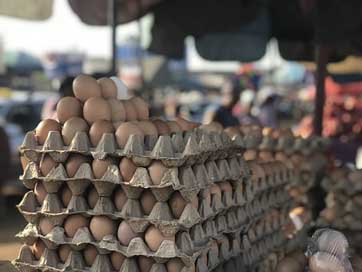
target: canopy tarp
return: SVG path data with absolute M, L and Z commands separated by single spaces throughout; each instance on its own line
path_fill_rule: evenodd
M 48 19 L 52 15 L 53 11 L 53 0 L 0 0 L 0 15 L 14 17 L 22 19 L 33 20 L 39 21 Z

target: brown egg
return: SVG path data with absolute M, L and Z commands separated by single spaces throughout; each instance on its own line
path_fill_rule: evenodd
M 128 199 L 124 191 L 120 188 L 116 190 L 114 196 L 114 202 L 115 206 L 118 211 L 121 211 L 123 207 L 127 201 Z
M 166 124 L 167 124 L 169 128 L 171 133 L 174 133 L 182 131 L 181 127 L 180 127 L 176 121 L 167 121 Z
M 224 181 L 225 182 L 221 182 L 217 184 L 221 190 L 222 192 L 231 193 L 233 192 L 232 186 L 230 182 Z
M 144 135 L 144 134 L 142 130 L 136 125 L 132 123 L 128 122 L 124 122 L 126 123 L 121 124 L 116 131 L 116 138 L 118 145 L 120 148 L 124 148 L 127 142 L 130 135 L 137 135 L 141 136 L 142 139 Z
M 110 106 L 111 112 L 111 118 L 112 122 L 124 122 L 126 119 L 126 110 L 124 105 L 121 101 L 114 98 L 111 98 L 107 100 Z
M 85 75 L 79 75 L 81 76 L 77 76 L 73 82 L 73 90 L 75 97 L 77 97 L 80 101 L 84 102 L 88 99 L 92 97 L 100 97 L 101 95 L 101 88 L 97 81 L 92 77 Z
M 289 256 L 294 259 L 297 260 L 301 267 L 303 268 L 307 266 L 307 259 L 305 255 L 302 251 L 298 250 L 300 251 L 296 251 L 290 254 Z M 303 269 L 302 271 L 304 271 Z
M 228 136 L 232 138 L 238 135 L 242 135 L 240 133 L 240 129 L 239 131 L 238 127 L 229 127 L 225 129 L 224 132 L 228 134 Z
M 187 204 L 187 203 L 180 193 L 177 190 L 172 196 L 170 200 L 169 199 L 169 204 L 171 209 L 172 215 L 173 213 L 174 218 L 179 219 L 181 216 L 183 211 Z
M 59 163 L 55 162 L 50 155 L 44 155 L 44 156 L 40 162 L 40 171 L 41 173 L 44 177 L 47 176 L 52 169 L 58 166 Z
M 101 93 L 104 98 L 116 98 L 117 96 L 117 87 L 114 82 L 114 81 L 109 78 L 104 77 L 97 80 L 97 81 L 101 88 Z
M 117 235 L 119 242 L 120 240 L 121 245 L 128 246 L 132 239 L 133 239 L 140 236 L 139 234 L 135 233 L 126 221 L 122 221 L 119 226 L 118 229 Z
M 159 135 L 167 135 L 171 133 L 171 131 L 169 127 L 165 121 L 158 119 L 154 119 L 156 120 L 152 120 L 152 122 L 156 127 Z
M 155 226 L 150 226 L 147 230 L 145 234 L 145 241 L 148 246 L 151 250 L 156 252 L 163 241 L 167 240 L 175 242 L 175 237 L 173 236 L 165 236 L 160 232 L 162 231 L 158 230 Z
M 115 224 L 114 221 L 109 218 L 105 216 L 93 216 L 90 222 L 90 230 L 93 236 L 96 241 L 100 241 L 102 240 L 104 236 L 110 235 L 114 235 L 116 230 Z
M 64 186 L 61 192 L 61 199 L 64 206 L 65 207 L 67 207 L 69 204 L 72 197 L 72 193 L 70 189 L 69 190 L 68 186 Z
M 158 185 L 160 184 L 164 175 L 168 169 L 164 166 L 162 162 L 158 161 L 153 161 L 149 167 L 148 168 L 149 173 L 153 184 Z
M 63 244 L 65 245 L 60 245 L 59 249 L 58 250 L 58 254 L 61 261 L 61 262 L 65 263 L 71 251 L 71 247 L 69 245 Z
M 339 271 L 343 272 L 348 270 L 343 267 L 343 263 L 336 257 L 328 253 L 324 252 L 318 252 L 309 258 L 309 266 L 310 272 L 330 272 Z
M 38 181 L 35 185 L 34 189 L 34 193 L 39 204 L 42 205 L 45 198 L 47 194 L 47 192 L 41 181 Z
M 175 120 L 179 126 L 184 131 L 192 130 L 193 129 L 198 126 L 196 125 L 198 124 L 189 121 L 185 119 L 184 119 L 181 117 L 176 117 Z
M 220 123 L 216 122 L 210 122 L 212 123 L 202 125 L 201 124 L 200 129 L 202 129 L 209 132 L 221 132 L 223 131 L 223 127 Z
M 60 124 L 56 121 L 52 119 L 46 119 L 42 121 L 41 121 L 35 129 L 35 134 L 37 141 L 40 145 L 43 145 L 47 138 L 50 131 L 56 131 L 60 132 L 62 129 Z
M 108 103 L 104 98 L 98 97 L 92 97 L 85 102 L 83 110 L 84 119 L 89 123 L 87 124 L 92 124 L 98 120 L 102 120 L 111 121 L 111 109 Z
M 158 131 L 156 126 L 150 121 L 140 121 L 135 124 L 143 131 L 144 135 L 151 135 L 158 136 Z
M 100 179 L 101 179 L 106 172 L 109 166 L 114 164 L 114 162 L 112 158 L 107 158 L 103 160 L 95 159 L 94 159 L 92 163 L 92 167 L 93 173 L 95 178 Z
M 302 272 L 304 271 L 304 267 L 303 267 L 299 264 L 297 260 L 290 257 L 285 257 L 277 266 L 276 270 L 274 271 L 279 272 Z
M 102 120 L 98 120 L 93 123 L 89 131 L 89 134 L 91 143 L 94 147 L 97 146 L 102 137 L 104 133 L 114 133 L 114 129 L 113 124 L 109 121 Z
M 134 106 L 135 110 L 136 108 L 137 115 L 137 119 L 140 120 L 148 120 L 149 118 L 149 106 L 147 102 L 142 98 L 137 96 L 135 96 L 131 98 L 130 101 Z
M 81 117 L 83 111 L 82 106 L 80 102 L 77 98 L 68 96 L 61 98 L 57 104 L 56 113 L 57 111 L 57 117 L 60 123 L 63 124 L 69 119 L 73 117 Z
M 122 102 L 125 109 L 126 115 L 126 121 L 136 121 L 138 117 L 138 114 L 136 109 L 133 103 L 128 100 L 121 100 L 121 104 Z
M 89 129 L 89 127 L 85 120 L 81 118 L 77 117 L 73 117 L 65 122 L 62 131 L 62 135 L 65 145 L 70 145 L 77 132 L 84 132 L 88 133 Z
M 138 259 L 138 265 L 140 272 L 149 272 L 151 270 L 152 266 L 155 262 L 151 257 L 141 256 L 139 256 Z
M 87 245 L 83 252 L 84 259 L 87 266 L 92 266 L 98 254 L 98 252 L 95 246 L 91 245 Z
M 243 155 L 244 159 L 247 161 L 255 160 L 257 158 L 257 154 L 258 154 L 256 150 L 252 149 L 249 149 L 245 151 Z
M 151 190 L 145 190 L 142 194 L 141 198 L 140 200 L 142 209 L 145 215 L 149 215 L 151 212 L 154 206 L 157 201 Z
M 43 254 L 46 247 L 43 241 L 42 243 L 42 240 L 38 239 L 37 239 L 35 243 L 33 244 L 32 249 L 31 247 L 32 252 L 37 260 L 39 260 Z
M 23 155 L 20 156 L 20 160 L 22 167 L 23 171 L 25 170 L 27 166 L 30 162 L 30 160 Z
M 86 156 L 78 154 L 73 154 L 67 159 L 66 166 L 66 170 L 68 177 L 72 178 L 75 175 L 79 168 L 83 163 L 87 163 L 89 160 Z
M 71 215 L 67 217 L 64 223 L 64 228 L 65 232 L 68 237 L 73 238 L 76 233 L 78 229 L 89 226 L 88 225 L 88 219 L 81 215 L 77 214 L 73 215 Z
M 94 187 L 88 192 L 87 201 L 89 206 L 92 210 L 95 207 L 98 200 L 99 196 L 95 188 Z
M 219 186 L 215 184 L 214 184 L 210 187 L 210 191 L 211 195 L 219 197 L 221 200 L 222 195 L 221 197 L 221 190 Z
M 168 272 L 181 272 L 184 266 L 184 263 L 180 260 L 182 259 L 176 258 L 174 258 L 170 260 L 166 263 L 167 271 Z
M 49 218 L 45 217 L 44 217 L 40 219 L 39 223 L 39 227 L 41 234 L 46 235 L 51 232 L 55 225 L 53 224 Z
M 115 270 L 119 271 L 123 263 L 126 258 L 125 256 L 117 252 L 112 252 L 110 255 L 111 264 Z
M 126 157 L 123 157 L 120 162 L 119 166 L 122 177 L 125 182 L 129 182 L 132 178 L 137 168 L 137 167 L 133 162 L 132 160 Z

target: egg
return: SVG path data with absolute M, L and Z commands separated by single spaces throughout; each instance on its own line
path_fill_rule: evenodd
M 120 148 L 124 148 L 127 142 L 130 135 L 139 135 L 143 140 L 144 135 L 143 131 L 136 125 L 132 123 L 128 122 L 124 122 L 126 123 L 121 124 L 116 131 L 116 137 L 117 143 Z
M 90 128 L 89 133 L 91 144 L 95 147 L 97 146 L 103 135 L 103 134 L 108 133 L 114 134 L 114 129 L 113 124 L 109 121 L 101 120 L 97 120 L 99 121 L 95 121 Z
M 109 166 L 114 164 L 114 162 L 112 158 L 107 158 L 103 160 L 95 159 L 94 159 L 92 163 L 92 167 L 93 173 L 95 178 L 100 179 L 101 179 L 106 172 Z
M 183 131 L 186 131 L 191 130 L 197 126 L 197 125 L 187 120 L 182 118 L 183 117 L 176 117 L 175 120 L 176 122 Z
M 155 185 L 157 185 L 161 184 L 162 179 L 167 170 L 168 170 L 167 167 L 165 167 L 163 163 L 159 161 L 153 161 L 149 167 L 148 168 L 148 169 L 152 183 Z
M 77 98 L 68 96 L 59 100 L 56 107 L 57 117 L 60 123 L 63 124 L 69 119 L 73 117 L 81 117 L 83 111 L 82 106 L 80 102 Z
M 223 131 L 227 134 L 228 134 L 229 137 L 232 138 L 236 136 L 241 135 L 240 132 L 240 130 L 236 127 L 229 127 L 227 128 Z
M 167 236 L 163 235 L 161 231 L 154 226 L 150 226 L 145 233 L 145 241 L 148 246 L 151 250 L 156 252 L 161 244 L 162 242 L 166 240 L 175 242 L 175 236 Z
M 86 265 L 88 266 L 92 266 L 98 254 L 98 252 L 95 246 L 91 245 L 87 245 L 83 251 L 84 260 Z
M 211 207 L 211 195 L 210 190 L 205 190 L 204 193 L 203 197 L 203 201 L 205 201 L 205 205 L 208 207 Z
M 67 207 L 69 204 L 72 197 L 72 193 L 70 189 L 69 190 L 68 186 L 64 186 L 61 192 L 61 199 L 64 206 L 65 207 Z
M 149 215 L 151 212 L 154 206 L 157 201 L 151 190 L 145 190 L 142 194 L 140 201 L 143 212 L 145 215 Z
M 117 252 L 113 251 L 110 255 L 111 264 L 115 270 L 119 271 L 123 263 L 126 258 L 125 256 Z
M 31 247 L 32 252 L 37 260 L 39 260 L 43 254 L 46 247 L 43 241 L 42 243 L 42 240 L 38 239 L 37 239 L 35 243 L 33 244 L 32 249 Z
M 68 177 L 72 178 L 75 175 L 79 168 L 83 163 L 87 163 L 89 160 L 86 156 L 78 154 L 73 154 L 67 159 L 66 164 L 66 170 Z
M 117 235 L 118 239 L 123 246 L 128 246 L 132 239 L 133 239 L 140 236 L 139 234 L 135 233 L 126 221 L 122 221 L 119 226 L 118 228 Z
M 307 266 L 307 259 L 305 255 L 302 251 L 296 251 L 292 253 L 289 256 L 294 259 L 297 260 L 301 267 L 303 268 Z
M 109 78 L 104 77 L 97 80 L 97 81 L 100 86 L 101 90 L 101 95 L 105 98 L 117 98 L 117 87 L 113 80 L 112 80 Z
M 65 232 L 68 237 L 73 238 L 76 233 L 78 229 L 89 226 L 88 225 L 88 219 L 81 215 L 77 214 L 73 215 L 71 215 L 67 217 L 64 223 L 64 228 Z
M 152 122 L 156 127 L 159 135 L 167 135 L 171 133 L 171 131 L 169 127 L 165 121 L 158 119 L 154 119 L 156 120 L 152 120 Z
M 47 138 L 50 131 L 56 131 L 60 132 L 61 130 L 62 129 L 60 124 L 56 121 L 52 119 L 46 119 L 42 121 L 41 121 L 35 129 L 35 136 L 37 140 L 37 142 L 41 145 L 43 145 Z
M 114 221 L 109 218 L 105 216 L 93 216 L 90 222 L 90 230 L 93 236 L 96 241 L 100 241 L 102 240 L 104 236 L 110 235 L 114 235 L 116 230 L 115 224 Z
M 86 75 L 79 75 L 74 79 L 73 84 L 73 90 L 75 97 L 79 99 L 80 101 L 84 102 L 90 98 L 93 97 L 100 97 L 101 95 L 101 87 L 98 83 L 93 77 Z
M 243 155 L 244 159 L 247 161 L 255 160 L 257 157 L 257 151 L 253 149 L 249 149 L 245 151 Z
M 73 117 L 65 122 L 63 127 L 62 130 L 62 135 L 65 145 L 70 145 L 77 132 L 84 132 L 88 133 L 89 129 L 89 127 L 85 120 L 81 118 L 77 117 Z
M 62 245 L 61 244 L 58 250 L 59 260 L 60 258 L 61 262 L 65 263 L 68 257 L 71 252 L 72 251 L 70 246 L 65 244 Z
M 87 124 L 92 124 L 98 120 L 102 120 L 111 121 L 112 116 L 111 109 L 108 103 L 104 98 L 98 97 L 93 97 L 89 99 L 84 103 L 83 112 L 84 119 L 89 123 Z
M 132 160 L 126 157 L 123 157 L 120 162 L 119 166 L 121 175 L 123 179 L 125 182 L 129 182 L 132 178 L 137 168 L 137 167 L 133 162 Z
M 137 121 L 137 126 L 143 131 L 144 135 L 151 135 L 158 136 L 158 131 L 156 126 L 150 121 L 139 121 L 138 123 Z
M 223 182 L 218 183 L 218 185 L 222 192 L 228 193 L 232 193 L 233 191 L 232 186 L 230 182 L 225 181 Z
M 325 252 L 317 252 L 317 253 L 310 257 L 309 260 L 309 266 L 310 272 L 327 272 L 338 271 L 343 272 L 348 271 L 348 270 L 344 268 L 343 263 L 336 257 L 335 256 Z
M 279 272 L 302 272 L 304 271 L 304 267 L 303 267 L 299 264 L 297 260 L 290 257 L 285 257 L 277 266 L 276 270 L 274 271 Z
M 174 193 L 173 194 L 170 200 L 169 199 L 169 204 L 171 209 L 172 215 L 173 213 L 174 218 L 179 219 L 181 216 L 183 211 L 187 204 L 187 203 L 180 193 L 178 191 Z
M 87 201 L 90 208 L 93 209 L 95 207 L 98 200 L 99 196 L 95 188 L 94 187 L 90 189 L 92 190 L 89 190 L 87 197 Z
M 167 271 L 168 272 L 181 272 L 184 266 L 184 263 L 178 258 L 174 258 L 170 260 L 166 263 Z
M 116 131 L 117 130 L 119 126 L 124 122 L 122 121 L 118 122 L 113 122 L 112 125 L 113 123 L 113 127 Z
M 121 101 L 114 98 L 111 98 L 107 100 L 111 110 L 111 118 L 112 122 L 124 122 L 126 119 L 126 110 L 124 105 Z
M 131 98 L 130 101 L 134 106 L 135 109 L 137 113 L 137 119 L 140 120 L 148 120 L 149 118 L 149 106 L 147 102 L 142 98 L 137 96 L 135 96 Z
M 170 130 L 170 133 L 174 133 L 182 131 L 181 127 L 180 127 L 176 121 L 167 121 L 166 123 L 168 126 Z
M 138 259 L 138 265 L 140 272 L 148 272 L 150 271 L 152 267 L 155 262 L 151 257 L 141 256 L 139 256 Z
M 40 219 L 39 223 L 39 227 L 41 234 L 46 235 L 52 231 L 52 230 L 55 226 L 48 217 L 44 217 Z
M 136 121 L 138 117 L 138 114 L 136 109 L 133 103 L 128 100 L 121 100 L 121 104 L 122 102 L 125 109 L 126 115 L 126 121 Z
M 211 195 L 219 197 L 221 200 L 222 195 L 221 194 L 221 190 L 219 186 L 215 184 L 214 184 L 210 187 L 210 191 Z
M 42 205 L 45 198 L 47 194 L 47 192 L 41 181 L 38 181 L 35 185 L 34 189 L 34 193 L 39 204 Z
M 221 132 L 223 131 L 223 127 L 220 123 L 216 122 L 212 122 L 208 124 L 201 125 L 199 128 L 209 132 Z
M 30 162 L 30 160 L 26 157 L 23 155 L 21 155 L 20 158 L 20 160 L 23 171 L 25 170 L 27 166 Z
M 59 163 L 55 162 L 50 155 L 44 155 L 40 162 L 40 171 L 41 173 L 44 177 L 47 176 L 52 169 L 58 166 Z
M 118 211 L 121 211 L 123 207 L 127 201 L 128 199 L 124 191 L 120 188 L 116 190 L 114 194 L 114 202 L 115 206 Z

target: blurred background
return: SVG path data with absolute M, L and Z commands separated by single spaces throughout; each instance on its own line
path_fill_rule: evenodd
M 150 102 L 152 115 L 172 119 L 178 116 L 197 122 L 206 123 L 216 120 L 226 126 L 241 124 L 257 124 L 277 128 L 290 127 L 297 134 L 307 137 L 314 133 L 329 137 L 332 142 L 331 148 L 337 159 L 361 167 L 362 118 L 362 64 L 361 20 L 362 4 L 355 0 L 344 3 L 340 1 L 288 0 L 233 0 L 226 3 L 220 1 L 162 0 L 53 0 L 0 0 L 0 233 L 0 260 L 15 259 L 19 247 L 13 237 L 24 222 L 14 208 L 25 190 L 17 180 L 21 170 L 17 149 L 27 131 L 32 130 L 42 118 L 48 118 L 57 100 L 66 94 L 71 85 L 74 76 L 83 73 L 98 77 L 115 75 L 124 81 L 129 89 L 129 95 L 136 93 L 146 97 Z

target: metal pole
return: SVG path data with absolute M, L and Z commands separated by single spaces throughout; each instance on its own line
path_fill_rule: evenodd
M 115 75 L 117 74 L 117 54 L 116 50 L 117 50 L 116 42 L 116 38 L 117 18 L 117 9 L 116 0 L 108 0 L 108 14 L 109 24 L 111 27 L 111 61 L 110 74 Z
M 313 122 L 314 134 L 320 136 L 322 135 L 323 127 L 323 120 L 325 100 L 326 97 L 325 92 L 325 80 L 327 72 L 327 67 L 329 55 L 329 47 L 322 45 L 316 45 L 316 62 L 317 66 L 316 75 L 316 86 L 315 107 L 314 120 Z

